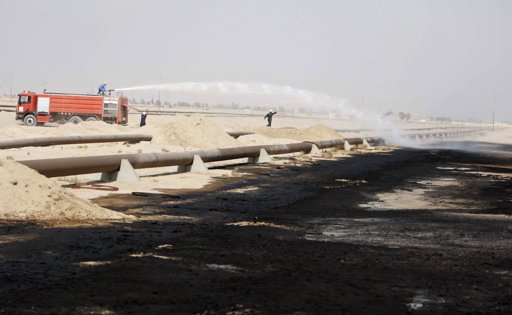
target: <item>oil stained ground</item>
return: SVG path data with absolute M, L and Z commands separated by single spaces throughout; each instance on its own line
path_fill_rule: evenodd
M 0 249 L 0 313 L 35 314 L 274 314 L 445 313 L 510 313 L 512 292 L 512 239 L 510 158 L 449 151 L 400 150 L 387 154 L 359 155 L 343 160 L 328 160 L 280 168 L 261 166 L 237 166 L 236 171 L 253 175 L 219 180 L 202 190 L 188 191 L 161 191 L 169 196 L 124 196 L 120 198 L 100 198 L 97 202 L 125 212 L 138 214 L 142 220 L 131 224 L 119 224 L 107 227 L 54 229 L 5 223 L 0 227 L 3 243 Z

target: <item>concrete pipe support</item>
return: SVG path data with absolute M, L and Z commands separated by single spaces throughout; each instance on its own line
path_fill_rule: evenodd
M 122 160 L 127 159 L 134 169 L 173 166 L 190 165 L 193 161 L 196 154 L 205 162 L 212 162 L 229 160 L 250 157 L 258 157 L 262 148 L 270 155 L 285 154 L 299 152 L 310 153 L 314 144 L 321 148 L 335 147 L 341 145 L 346 141 L 353 145 L 363 144 L 363 139 L 359 138 L 350 138 L 346 139 L 337 139 L 324 141 L 292 143 L 288 144 L 250 146 L 242 147 L 191 151 L 159 153 L 123 154 L 81 157 L 29 160 L 19 162 L 29 167 L 48 177 L 66 176 L 93 173 L 104 172 L 108 173 L 118 171 Z M 377 143 L 382 139 L 376 138 L 366 138 L 368 143 Z
M 19 162 L 29 167 L 48 177 L 64 176 L 93 173 L 102 172 L 113 172 L 118 171 L 122 160 L 124 159 L 128 160 L 134 169 L 170 166 L 188 165 L 192 163 L 195 155 L 199 155 L 204 162 L 211 162 L 235 159 L 247 157 L 258 157 L 261 149 L 265 149 L 270 155 L 298 152 L 310 152 L 312 147 L 312 143 L 293 143 L 289 144 L 256 146 L 191 151 L 160 153 L 126 154 L 81 157 L 29 160 Z

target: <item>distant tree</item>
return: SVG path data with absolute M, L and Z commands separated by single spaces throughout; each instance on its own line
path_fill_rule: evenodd
M 141 99 L 141 100 L 139 104 L 146 104 L 145 100 L 142 98 Z
M 451 118 L 447 117 L 437 117 L 436 120 L 440 122 L 451 122 Z
M 398 115 L 400 119 L 400 121 L 402 121 L 406 118 L 406 114 L 402 112 L 399 112 Z

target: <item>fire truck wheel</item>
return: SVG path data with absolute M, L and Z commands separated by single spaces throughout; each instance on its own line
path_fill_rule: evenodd
M 30 114 L 28 115 L 26 115 L 23 120 L 24 124 L 28 126 L 35 126 L 37 122 L 36 117 L 34 115 Z
M 89 117 L 85 120 L 88 121 L 96 121 L 99 120 L 95 117 Z
M 73 116 L 68 120 L 72 123 L 77 124 L 83 121 L 81 117 L 77 116 Z

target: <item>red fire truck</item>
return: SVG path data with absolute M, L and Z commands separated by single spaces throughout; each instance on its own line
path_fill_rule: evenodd
M 43 125 L 48 122 L 57 122 L 61 123 L 69 121 L 76 124 L 85 121 L 104 121 L 109 123 L 126 124 L 128 121 L 128 99 L 122 96 L 116 97 L 98 95 L 55 93 L 46 93 L 24 92 L 18 95 L 18 103 L 16 109 L 16 120 L 22 120 L 26 126 Z

